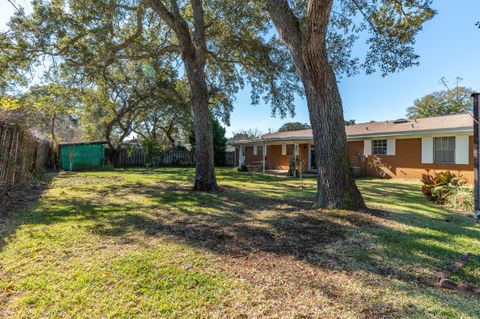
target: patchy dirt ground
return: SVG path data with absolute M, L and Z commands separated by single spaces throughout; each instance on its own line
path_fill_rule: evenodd
M 18 185 L 12 187 L 0 186 L 0 220 L 10 215 L 15 212 L 19 212 L 23 210 L 30 205 L 35 203 L 39 199 L 43 192 L 47 189 L 49 181 L 48 176 L 43 179 L 34 181 Z

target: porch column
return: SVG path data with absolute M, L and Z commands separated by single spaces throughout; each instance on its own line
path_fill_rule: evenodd
M 240 159 L 240 165 L 243 165 L 245 162 L 245 146 L 243 145 L 241 145 L 240 152 L 240 156 L 239 161 Z
M 297 145 L 295 141 L 294 140 L 293 149 L 293 154 L 294 162 L 293 177 L 296 177 L 296 155 Z
M 266 159 L 266 155 L 267 149 L 265 141 L 263 144 L 263 149 L 262 156 L 263 154 L 262 163 L 262 171 L 264 175 L 265 173 Z

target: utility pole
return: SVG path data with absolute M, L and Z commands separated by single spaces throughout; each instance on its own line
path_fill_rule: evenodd
M 474 205 L 475 217 L 480 220 L 480 181 L 479 158 L 479 99 L 480 93 L 472 93 L 473 102 L 473 106 L 474 116 L 473 122 L 474 128 Z

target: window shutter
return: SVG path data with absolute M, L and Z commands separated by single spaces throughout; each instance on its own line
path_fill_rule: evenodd
M 468 164 L 469 160 L 469 136 L 456 136 L 455 145 L 455 164 Z
M 396 147 L 396 140 L 394 139 L 388 139 L 387 142 L 387 155 L 395 155 Z
M 372 144 L 371 140 L 364 140 L 364 156 L 370 156 L 372 153 Z
M 424 137 L 422 138 L 421 147 L 422 147 L 421 154 L 422 163 L 424 164 L 428 164 L 433 163 L 433 137 Z
M 257 145 L 254 145 L 253 148 L 253 155 L 257 155 L 258 151 L 257 153 Z
M 287 155 L 287 149 L 286 144 L 282 144 L 282 153 L 280 154 L 284 155 Z

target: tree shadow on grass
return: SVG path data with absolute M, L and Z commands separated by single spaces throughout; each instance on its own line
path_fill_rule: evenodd
M 428 277 L 462 256 L 464 252 L 452 249 L 448 243 L 462 236 L 470 240 L 480 241 L 480 233 L 462 216 L 447 221 L 445 217 L 453 215 L 432 205 L 425 206 L 423 212 L 418 212 L 418 205 L 422 202 L 421 193 L 417 194 L 415 190 L 416 185 L 394 185 L 386 189 L 385 184 L 368 181 L 364 186 L 364 197 L 387 205 L 393 201 L 401 204 L 401 212 L 380 208 L 362 212 L 338 211 L 318 211 L 311 208 L 313 195 L 302 189 L 275 187 L 265 187 L 260 190 L 228 186 L 218 193 L 199 193 L 171 182 L 163 182 L 156 185 L 144 185 L 137 183 L 125 183 L 108 187 L 89 185 L 77 188 L 82 194 L 97 193 L 98 197 L 61 198 L 24 216 L 20 222 L 35 224 L 51 224 L 64 222 L 72 218 L 93 223 L 90 230 L 98 236 L 126 238 L 141 243 L 147 237 L 167 237 L 228 258 L 240 258 L 260 254 L 291 258 L 319 268 L 346 271 L 365 271 L 384 278 L 393 278 L 420 289 L 433 289 L 435 278 Z M 131 201 L 117 205 L 102 202 L 101 197 L 120 197 L 137 196 L 148 200 L 144 202 Z M 422 267 L 428 275 L 415 272 L 414 267 Z M 467 315 L 475 316 L 475 309 L 465 310 Z
M 35 207 L 39 205 L 38 200 L 44 193 L 53 179 L 58 174 L 51 172 L 47 172 L 40 177 L 39 179 L 10 187 L 5 187 L 0 190 L 0 252 L 6 243 L 7 238 L 15 231 L 16 227 L 13 221 L 13 216 L 22 211 L 30 207 Z

